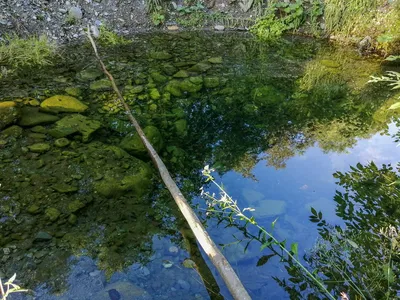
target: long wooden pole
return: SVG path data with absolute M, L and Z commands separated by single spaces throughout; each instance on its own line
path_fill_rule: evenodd
M 220 274 L 234 299 L 247 300 L 252 298 L 249 295 L 232 267 L 215 244 L 192 209 L 174 181 L 160 157 L 146 137 L 142 129 L 129 108 L 117 86 L 113 77 L 108 71 L 98 53 L 96 45 L 91 35 L 89 25 L 87 29 L 87 34 L 93 48 L 96 57 L 104 73 L 110 80 L 113 88 L 123 106 L 130 121 L 138 133 L 150 156 L 154 164 L 158 170 L 164 183 L 187 221 L 197 240 Z

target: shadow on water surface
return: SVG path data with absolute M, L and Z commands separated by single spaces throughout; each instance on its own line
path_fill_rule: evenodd
M 359 160 L 347 152 L 375 139 L 377 133 L 388 133 L 391 117 L 397 117 L 396 112 L 387 113 L 387 109 L 398 98 L 382 86 L 367 84 L 369 75 L 380 72 L 380 61 L 359 58 L 356 52 L 309 40 L 289 38 L 275 45 L 260 44 L 248 36 L 238 34 L 183 33 L 168 35 L 144 35 L 136 37 L 130 45 L 100 51 L 139 120 L 186 195 L 196 203 L 203 180 L 200 170 L 207 164 L 215 166 L 227 187 L 246 205 L 255 205 L 257 219 L 265 224 L 279 216 L 282 221 L 276 230 L 280 238 L 310 235 L 301 249 L 310 248 L 319 234 L 307 220 L 310 206 L 328 210 L 328 223 L 319 226 L 322 244 L 343 249 L 336 258 L 328 248 L 329 259 L 339 259 L 344 250 L 351 256 L 356 254 L 351 247 L 364 248 L 365 240 L 387 242 L 378 231 L 394 224 L 396 218 L 387 216 L 389 210 L 395 215 L 395 205 L 382 207 L 378 221 L 369 220 L 380 205 L 365 202 L 365 193 L 353 199 L 335 191 L 331 174 L 335 173 L 344 188 L 350 188 L 354 176 L 371 180 L 372 172 L 382 179 L 395 177 L 393 171 L 367 163 L 351 171 L 345 169 Z M 0 245 L 3 249 L 1 272 L 6 277 L 16 272 L 24 286 L 37 290 L 38 299 L 117 299 L 113 291 L 155 299 L 193 299 L 229 297 L 218 276 L 214 279 L 187 228 L 167 192 L 159 181 L 142 146 L 132 130 L 108 83 L 98 69 L 88 46 L 64 48 L 62 60 L 52 68 L 19 73 L 0 82 L 2 101 L 14 101 L 15 118 L 0 129 L 0 211 Z M 288 278 L 285 265 L 274 260 L 255 268 L 262 253 L 252 244 L 244 254 L 242 243 L 224 249 L 254 299 L 264 299 L 274 296 L 281 299 L 289 297 L 271 277 Z M 69 94 L 89 106 L 80 113 L 62 111 L 38 112 L 37 107 L 48 97 Z M 366 262 L 377 256 L 379 249 L 365 248 L 366 254 L 346 269 L 348 276 L 369 276 Z M 333 280 L 340 281 L 338 271 L 327 272 L 324 260 L 315 260 L 322 248 L 318 245 L 304 260 Z M 230 243 L 232 234 L 239 234 L 236 228 L 217 229 L 214 219 L 208 219 L 208 226 L 218 244 Z M 310 289 L 289 268 L 296 287 L 286 289 L 293 298 L 300 297 L 294 289 L 304 288 L 303 295 Z M 380 180 L 372 182 L 390 199 L 398 186 L 386 187 Z M 349 208 L 353 200 L 367 206 L 362 217 Z M 347 230 L 328 226 L 344 223 L 337 218 L 345 219 Z M 338 169 L 329 165 L 336 159 L 345 161 Z M 183 263 L 190 258 L 196 267 L 187 269 Z M 332 289 L 346 288 L 348 283 L 334 283 Z M 315 181 L 298 185 L 305 178 Z M 379 142 L 375 149 L 384 149 Z M 336 204 L 338 217 L 333 215 Z

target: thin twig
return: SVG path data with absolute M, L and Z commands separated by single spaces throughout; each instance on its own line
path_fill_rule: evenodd
M 89 25 L 87 31 L 87 35 L 92 45 L 96 57 L 104 73 L 110 80 L 113 88 L 123 106 L 130 121 L 135 128 L 147 150 L 155 166 L 159 172 L 165 185 L 168 189 L 193 232 L 197 240 L 220 274 L 234 299 L 246 300 L 251 299 L 232 267 L 215 244 L 208 234 L 200 221 L 182 194 L 160 157 L 146 137 L 138 122 L 132 114 L 129 107 L 118 88 L 113 77 L 108 71 L 98 53 L 96 45 L 91 35 Z

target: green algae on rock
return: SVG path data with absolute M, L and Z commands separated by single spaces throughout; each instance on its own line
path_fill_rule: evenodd
M 192 82 L 191 78 L 187 78 L 180 82 L 179 86 L 182 91 L 187 92 L 194 93 L 200 91 L 202 87 L 202 85 L 196 84 Z
M 9 101 L 5 102 L 0 102 L 0 129 L 2 129 L 14 123 L 18 120 L 20 113 L 20 112 L 17 106 L 16 108 L 16 103 L 12 101 Z
M 21 136 L 23 131 L 24 130 L 20 127 L 16 125 L 13 125 L 9 127 L 0 132 L 0 136 L 3 138 L 12 137 L 17 138 Z
M 60 193 L 68 193 L 75 192 L 79 189 L 77 187 L 64 183 L 59 183 L 52 185 L 52 188 L 56 191 Z
M 21 110 L 21 118 L 18 123 L 18 125 L 23 126 L 29 127 L 41 124 L 48 124 L 53 123 L 59 120 L 59 117 L 53 115 L 40 112 L 39 113 L 39 108 L 31 107 L 23 107 Z
M 173 57 L 172 56 L 170 53 L 169 53 L 165 51 L 160 51 L 158 52 L 151 52 L 150 54 L 150 58 L 158 60 L 167 60 Z
M 28 146 L 28 148 L 31 152 L 40 153 L 44 153 L 50 150 L 51 147 L 50 144 L 46 143 L 38 143 Z
M 62 148 L 67 146 L 71 143 L 70 142 L 67 138 L 59 138 L 54 141 L 54 145 L 60 148 Z
M 82 102 L 75 98 L 71 96 L 61 95 L 56 95 L 46 99 L 41 103 L 41 107 L 44 111 L 55 112 L 55 113 L 62 112 L 83 112 L 88 109 L 88 106 L 82 103 Z
M 220 81 L 219 77 L 213 76 L 206 76 L 204 79 L 204 86 L 207 88 L 215 88 L 219 86 L 220 85 Z
M 59 217 L 61 214 L 59 210 L 55 208 L 51 207 L 45 210 L 45 214 L 48 219 L 52 222 L 56 221 Z
M 95 81 L 90 84 L 90 89 L 96 91 L 104 91 L 111 90 L 112 88 L 112 84 L 110 80 L 106 79 L 101 79 L 96 81 Z
M 92 134 L 101 127 L 101 123 L 98 121 L 90 119 L 82 115 L 78 114 L 74 114 L 65 117 L 57 122 L 55 128 L 49 130 L 50 135 L 56 138 L 61 138 L 77 132 L 82 133 L 82 142 L 87 142 Z

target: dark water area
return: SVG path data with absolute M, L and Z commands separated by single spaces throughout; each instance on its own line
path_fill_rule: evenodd
M 370 75 L 380 74 L 388 68 L 377 59 L 360 57 L 357 51 L 307 39 L 289 37 L 273 45 L 261 44 L 248 35 L 233 33 L 202 33 L 154 34 L 136 36 L 131 44 L 110 48 L 100 48 L 100 53 L 132 110 L 184 193 L 204 222 L 213 239 L 221 248 L 254 299 L 326 299 L 292 262 L 283 261 L 278 246 L 261 247 L 258 230 L 237 220 L 231 222 L 221 214 L 206 213 L 207 204 L 199 189 L 218 194 L 216 187 L 205 181 L 201 171 L 207 164 L 215 168 L 215 177 L 242 208 L 253 207 L 255 220 L 268 231 L 275 220 L 273 234 L 288 246 L 297 242 L 299 259 L 310 270 L 318 273 L 336 298 L 342 291 L 369 299 L 395 298 L 399 289 L 395 279 L 398 272 L 397 228 L 400 213 L 397 164 L 400 160 L 398 145 L 398 111 L 388 109 L 400 96 L 383 84 L 367 83 Z M 10 278 L 15 272 L 21 286 L 34 290 L 33 294 L 14 294 L 11 299 L 232 299 L 220 277 L 199 247 L 158 175 L 104 75 L 100 72 L 88 44 L 63 48 L 58 63 L 48 69 L 24 70 L 0 81 L 0 278 Z

